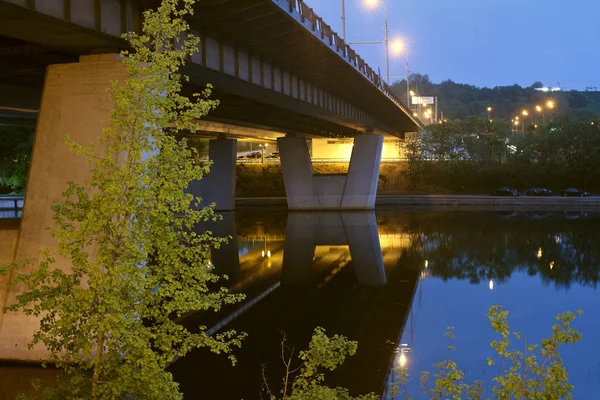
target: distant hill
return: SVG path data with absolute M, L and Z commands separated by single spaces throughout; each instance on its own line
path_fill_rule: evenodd
M 440 83 L 432 83 L 427 75 L 414 74 L 409 77 L 410 83 L 410 89 L 424 96 L 437 96 L 439 110 L 444 112 L 444 118 L 451 119 L 465 119 L 471 116 L 487 116 L 487 106 L 493 107 L 492 118 L 499 118 L 510 119 L 525 109 L 534 113 L 536 105 L 543 105 L 549 100 L 553 100 L 556 104 L 556 109 L 551 112 L 560 115 L 568 114 L 578 118 L 592 118 L 600 116 L 600 92 L 581 92 L 575 91 L 553 92 L 542 92 L 534 89 L 544 85 L 540 82 L 535 82 L 531 87 L 522 87 L 518 85 L 480 88 L 472 85 L 457 83 L 451 80 L 444 81 Z M 393 89 L 404 99 L 406 95 L 406 80 L 396 82 L 392 85 Z

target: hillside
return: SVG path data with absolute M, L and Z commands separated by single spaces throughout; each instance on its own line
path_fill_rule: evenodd
M 557 115 L 563 115 L 568 114 L 574 117 L 588 119 L 600 114 L 600 92 L 580 92 L 576 91 L 560 92 L 543 92 L 533 89 L 544 85 L 539 81 L 528 87 L 522 87 L 518 85 L 506 86 L 498 86 L 493 88 L 477 87 L 472 85 L 457 83 L 451 80 L 435 83 L 430 81 L 428 75 L 414 74 L 409 77 L 411 90 L 417 91 L 424 96 L 438 96 L 439 110 L 444 113 L 444 119 L 465 119 L 471 116 L 487 116 L 487 107 L 493 107 L 492 117 L 508 119 L 513 117 L 523 110 L 534 111 L 536 105 L 543 105 L 549 100 L 556 102 L 556 108 L 550 112 Z M 406 79 L 393 84 L 393 89 L 404 99 L 406 95 Z

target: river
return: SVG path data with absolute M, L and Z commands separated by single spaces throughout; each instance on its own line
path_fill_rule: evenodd
M 452 358 L 465 373 L 467 381 L 486 380 L 486 391 L 491 394 L 492 378 L 500 366 L 488 367 L 486 358 L 493 355 L 489 342 L 496 338 L 487 318 L 489 306 L 501 305 L 508 310 L 511 329 L 524 335 L 515 344 L 519 349 L 550 335 L 557 313 L 581 308 L 585 313 L 573 325 L 583 336 L 581 341 L 561 350 L 575 399 L 592 399 L 600 392 L 600 346 L 596 336 L 600 330 L 600 296 L 597 288 L 600 276 L 600 213 L 549 211 L 473 211 L 465 209 L 430 210 L 426 209 L 382 209 L 375 212 L 319 213 L 295 213 L 275 208 L 244 208 L 225 214 L 222 222 L 208 227 L 220 236 L 233 236 L 228 244 L 210 255 L 216 272 L 229 275 L 226 284 L 232 291 L 246 294 L 246 300 L 216 313 L 200 313 L 186 316 L 181 322 L 191 328 L 204 324 L 212 334 L 232 329 L 249 334 L 241 347 L 234 352 L 237 362 L 234 367 L 226 357 L 198 349 L 169 367 L 188 399 L 265 399 L 265 381 L 274 394 L 280 391 L 285 370 L 281 355 L 282 338 L 288 352 L 293 349 L 292 368 L 298 367 L 297 353 L 306 348 L 315 327 L 323 327 L 329 335 L 340 334 L 358 342 L 358 352 L 333 373 L 326 373 L 327 384 L 348 388 L 352 394 L 376 393 L 386 397 L 396 376 L 393 369 L 402 363 L 408 372 L 407 393 L 415 399 L 425 398 L 419 385 L 419 374 L 448 357 L 448 339 L 442 336 L 449 325 L 454 327 Z M 13 367 L 2 368 L 0 374 L 20 382 L 35 374 L 35 368 Z

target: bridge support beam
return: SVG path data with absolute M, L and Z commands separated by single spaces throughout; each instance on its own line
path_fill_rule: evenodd
M 288 207 L 291 210 L 299 210 L 306 209 L 310 210 L 321 209 L 313 176 L 313 170 L 306 139 L 302 137 L 288 136 L 277 139 Z
M 235 210 L 236 169 L 237 143 L 237 139 L 229 139 L 220 136 L 216 139 L 209 141 L 209 158 L 213 163 L 210 168 L 209 174 L 201 179 L 192 183 L 190 187 L 190 192 L 196 196 L 202 198 L 201 206 L 206 206 L 214 202 L 216 205 L 216 210 L 223 211 Z
M 308 150 L 305 139 L 300 137 L 288 137 L 278 138 L 278 143 L 288 207 L 291 210 L 374 210 L 384 136 L 368 133 L 355 137 L 348 173 L 331 175 L 319 174 L 314 174 Z
M 68 180 L 83 183 L 90 175 L 90 165 L 84 158 L 72 152 L 64 142 L 66 133 L 75 141 L 84 146 L 92 142 L 102 135 L 103 121 L 109 119 L 112 102 L 106 88 L 110 87 L 113 80 L 123 80 L 127 78 L 127 71 L 114 53 L 81 57 L 79 63 L 51 65 L 47 70 L 37 124 L 20 230 L 15 255 L 15 259 L 28 259 L 33 265 L 37 264 L 40 250 L 56 247 L 56 240 L 44 227 L 53 225 L 51 205 L 66 189 Z M 47 359 L 48 353 L 41 345 L 29 350 L 27 346 L 39 324 L 38 319 L 19 313 L 0 313 L 0 360 L 41 361 Z M 19 291 L 20 287 L 4 288 L 0 289 L 0 307 L 12 303 Z M 70 264 L 57 256 L 55 267 L 68 270 Z

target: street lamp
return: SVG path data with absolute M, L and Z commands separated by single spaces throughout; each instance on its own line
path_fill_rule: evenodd
M 492 107 L 490 106 L 487 107 L 488 116 L 488 120 L 491 120 L 491 117 Z
M 379 5 L 384 8 L 384 23 L 385 39 L 384 41 L 368 42 L 351 42 L 347 44 L 385 44 L 386 50 L 386 80 L 389 86 L 390 83 L 389 66 L 389 49 L 390 45 L 389 36 L 388 22 L 387 15 L 387 9 L 385 5 L 381 0 L 365 0 L 366 5 L 370 8 L 373 8 Z M 343 20 L 345 20 L 344 4 L 342 1 L 343 12 L 342 10 Z M 343 26 L 343 36 L 345 36 L 345 26 Z
M 526 117 L 530 114 L 528 112 L 527 110 L 523 110 L 522 113 L 523 116 Z M 522 122 L 522 132 L 524 132 L 525 117 L 524 119 L 523 117 Z
M 536 110 L 538 113 L 542 113 L 543 121 L 544 124 L 545 122 L 545 113 L 543 107 L 539 105 L 536 105 Z
M 259 144 L 259 146 L 261 149 L 261 156 L 262 162 L 264 165 L 264 152 L 266 149 L 268 145 L 269 144 Z

